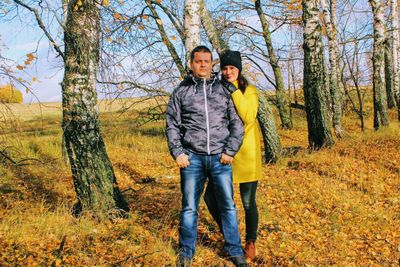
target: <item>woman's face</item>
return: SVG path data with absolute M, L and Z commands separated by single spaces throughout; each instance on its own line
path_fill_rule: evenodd
M 238 80 L 239 74 L 239 69 L 234 66 L 230 65 L 228 65 L 222 68 L 222 74 L 225 79 L 230 82 L 234 82 L 234 81 Z

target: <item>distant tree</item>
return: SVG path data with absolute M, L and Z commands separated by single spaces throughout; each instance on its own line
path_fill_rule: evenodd
M 373 55 L 372 59 L 373 63 L 373 92 L 374 114 L 374 128 L 378 130 L 381 126 L 385 126 L 389 125 L 388 109 L 387 102 L 387 98 L 385 84 L 385 67 L 384 63 L 385 47 L 385 37 L 384 14 L 384 9 L 381 0 L 369 0 L 370 6 L 371 4 L 374 20 L 374 36 Z
M 391 109 L 395 107 L 394 83 L 394 72 L 393 51 L 391 47 L 392 46 L 390 38 L 388 33 L 386 32 L 387 34 L 384 45 L 384 54 L 385 82 L 387 101 L 387 105 L 389 109 Z
M 304 83 L 303 87 L 305 102 L 307 117 L 309 146 L 313 149 L 317 149 L 325 146 L 329 147 L 334 144 L 329 124 L 328 113 L 329 108 L 327 104 L 326 93 L 327 89 L 325 80 L 326 76 L 326 69 L 324 55 L 324 49 L 322 41 L 322 29 L 319 14 L 319 0 L 302 0 L 303 10 L 304 45 Z
M 0 87 L 0 102 L 7 103 L 22 103 L 23 101 L 23 97 L 22 93 L 11 85 L 9 84 Z

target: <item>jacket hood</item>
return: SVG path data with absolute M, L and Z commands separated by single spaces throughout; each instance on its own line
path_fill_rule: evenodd
M 202 84 L 204 80 L 203 78 L 198 78 L 194 77 L 192 73 L 190 73 L 183 79 L 179 85 L 180 86 L 185 86 L 193 84 Z M 216 72 L 212 72 L 210 78 L 206 80 L 207 85 L 208 84 L 213 83 L 217 80 L 218 80 L 218 73 Z

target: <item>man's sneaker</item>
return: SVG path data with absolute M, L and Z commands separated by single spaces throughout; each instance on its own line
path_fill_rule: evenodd
M 191 260 L 183 256 L 178 256 L 177 263 L 177 267 L 189 267 L 191 262 Z
M 246 261 L 246 258 L 243 256 L 232 256 L 228 258 L 236 267 L 248 267 L 248 265 Z

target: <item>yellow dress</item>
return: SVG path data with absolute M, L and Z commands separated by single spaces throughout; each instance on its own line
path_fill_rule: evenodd
M 262 173 L 261 147 L 260 140 L 260 128 L 257 120 L 258 104 L 258 91 L 256 87 L 250 84 L 246 89 L 244 94 L 239 90 L 237 90 L 231 95 L 238 114 L 244 124 L 245 133 L 244 135 L 243 142 L 239 150 L 235 156 L 232 164 L 233 178 L 233 183 L 243 183 L 256 181 L 261 179 Z M 238 82 L 237 81 L 233 83 L 237 89 L 238 87 Z

